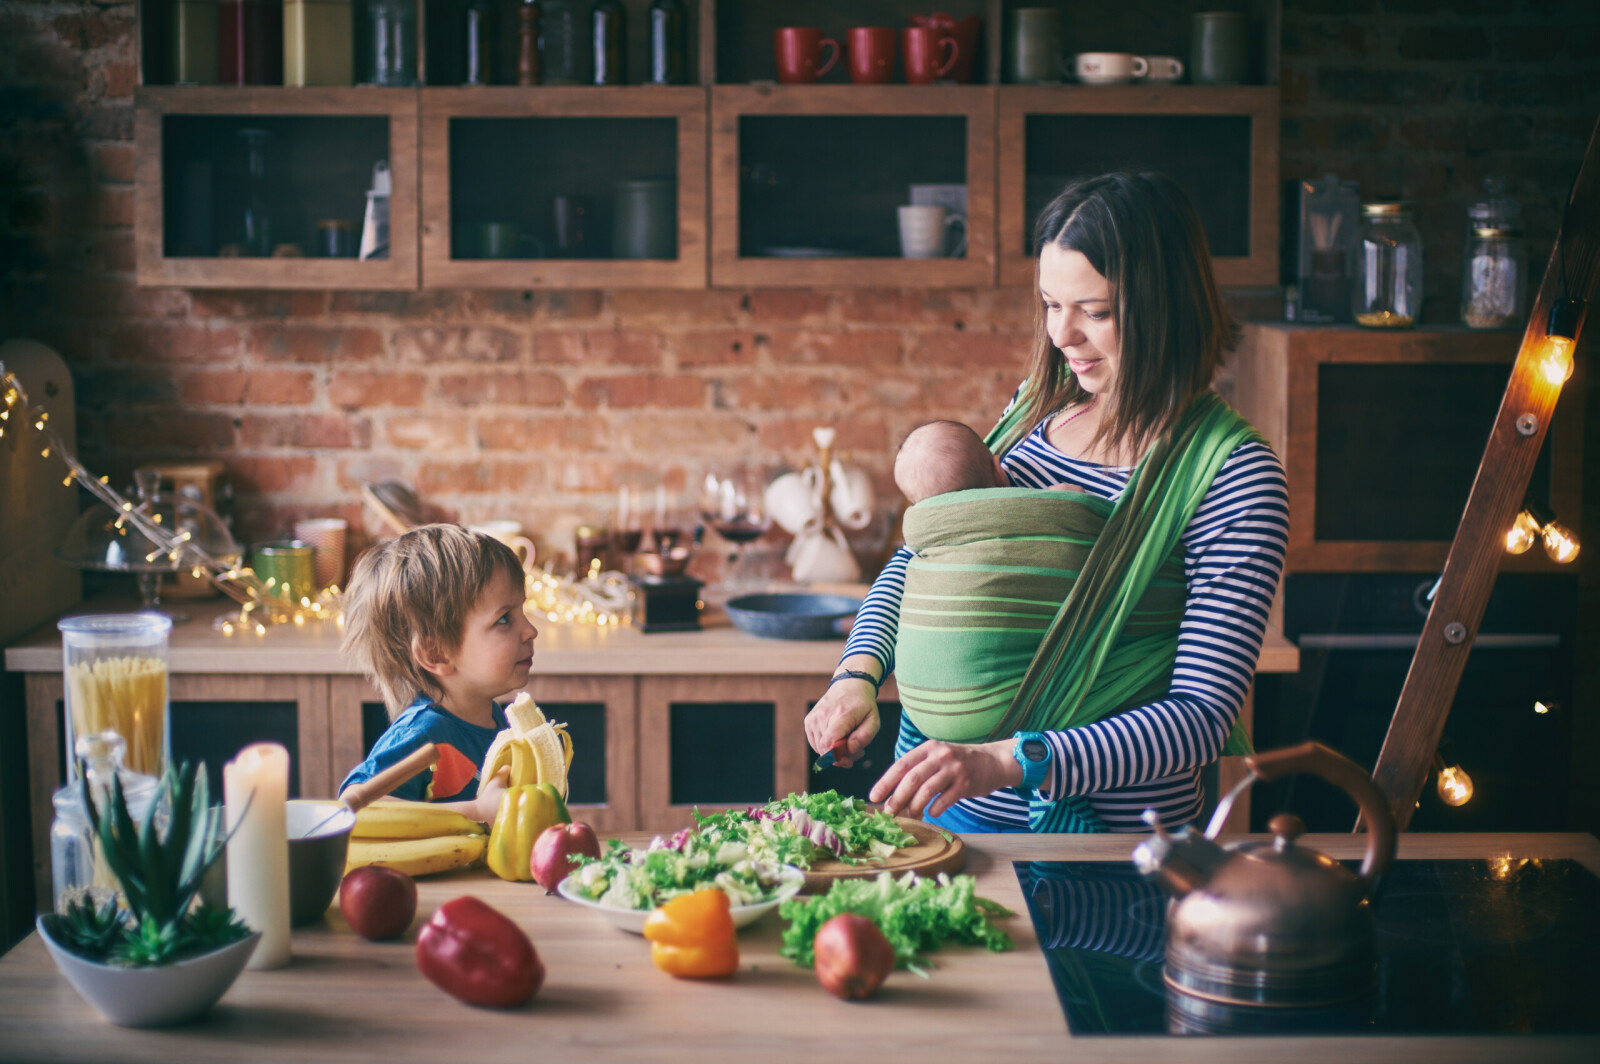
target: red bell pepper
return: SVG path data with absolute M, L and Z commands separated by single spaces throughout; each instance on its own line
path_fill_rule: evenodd
M 510 918 L 473 896 L 461 896 L 440 906 L 419 933 L 417 944 L 417 966 L 428 979 L 454 997 L 471 1004 L 498 1007 L 514 1007 L 531 999 L 542 984 L 546 972 L 529 938 Z

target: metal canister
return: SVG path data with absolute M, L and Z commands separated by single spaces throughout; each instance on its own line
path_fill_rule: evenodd
M 295 539 L 256 545 L 252 553 L 252 567 L 258 578 L 267 584 L 270 594 L 287 602 L 294 602 L 317 594 L 314 563 L 315 547 Z

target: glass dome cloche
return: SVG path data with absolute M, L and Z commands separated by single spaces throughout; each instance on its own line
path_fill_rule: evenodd
M 156 542 L 140 528 L 140 522 L 100 501 L 83 512 L 69 529 L 56 553 L 58 558 L 83 570 L 136 573 L 143 609 L 158 607 L 161 577 L 195 565 L 207 565 L 209 561 L 232 564 L 240 560 L 242 552 L 221 516 L 198 500 L 157 491 L 160 477 L 154 471 L 140 470 L 135 473 L 137 497 L 132 511 L 160 529 L 172 529 L 174 535 L 188 534 L 176 558 L 172 546 Z

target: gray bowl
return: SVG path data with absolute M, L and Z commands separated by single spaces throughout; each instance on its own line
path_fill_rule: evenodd
M 355 822 L 355 814 L 340 804 L 330 800 L 292 799 L 287 803 L 286 817 L 289 846 L 290 908 L 291 926 L 298 927 L 321 919 L 334 900 L 344 874 L 349 838 Z M 226 871 L 227 861 L 225 851 L 207 872 L 202 884 L 201 896 L 218 907 L 227 905 Z M 306 835 L 315 826 L 316 834 Z
M 739 596 L 728 601 L 724 608 L 733 624 L 742 630 L 764 638 L 795 640 L 829 639 L 842 636 L 844 621 L 854 615 L 862 604 L 861 600 L 846 596 L 809 593 L 772 593 Z

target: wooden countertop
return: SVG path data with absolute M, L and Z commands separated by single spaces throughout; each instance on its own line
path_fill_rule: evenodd
M 1127 860 L 1136 839 L 1125 836 L 1000 836 L 966 837 L 980 893 L 1018 911 L 1005 925 L 1019 948 L 999 955 L 964 947 L 943 950 L 929 979 L 896 972 L 872 1002 L 844 1003 L 821 991 L 811 973 L 776 955 L 782 922 L 773 915 L 740 934 L 741 970 L 726 981 L 677 981 L 653 969 L 646 943 L 532 885 L 504 883 L 479 871 L 421 880 L 419 922 L 444 901 L 463 893 L 477 894 L 527 929 L 548 971 L 542 992 L 524 1008 L 500 1011 L 465 1007 L 432 986 L 415 970 L 413 940 L 372 944 L 350 934 L 335 907 L 324 922 L 293 934 L 294 962 L 279 971 L 245 972 L 213 1011 L 193 1025 L 164 1030 L 128 1031 L 104 1023 L 55 970 L 36 934 L 0 959 L 0 1060 L 181 1061 L 473 1061 L 830 1061 L 1182 1061 L 1188 1064 L 1295 1061 L 1471 1061 L 1600 1059 L 1600 1038 L 1454 1037 L 1233 1038 L 1070 1037 L 1010 863 L 1014 859 Z M 1403 835 L 1400 845 L 1403 858 L 1513 856 L 1575 859 L 1600 875 L 1600 841 L 1588 835 Z M 1309 836 L 1303 842 L 1339 858 L 1359 856 L 1361 837 Z
M 644 633 L 630 626 L 613 629 L 540 623 L 534 663 L 534 680 L 540 675 L 826 675 L 833 670 L 843 649 L 843 639 L 792 641 L 757 638 L 733 627 L 719 608 L 706 609 L 701 631 Z M 278 624 L 261 636 L 246 631 L 227 636 L 212 627 L 213 618 L 235 612 L 231 601 L 216 600 L 176 605 L 191 615 L 188 622 L 174 625 L 170 639 L 170 668 L 174 673 L 283 674 L 358 674 L 360 670 L 339 651 L 339 630 L 331 624 L 314 622 L 302 627 Z M 61 637 L 52 622 L 39 627 L 5 650 L 5 669 L 16 672 L 48 672 L 62 669 Z M 1269 631 L 1257 668 L 1261 672 L 1297 672 L 1300 651 L 1275 629 Z M 87 603 L 68 613 L 111 611 L 105 603 Z M 130 610 L 132 605 L 118 602 L 116 611 Z

